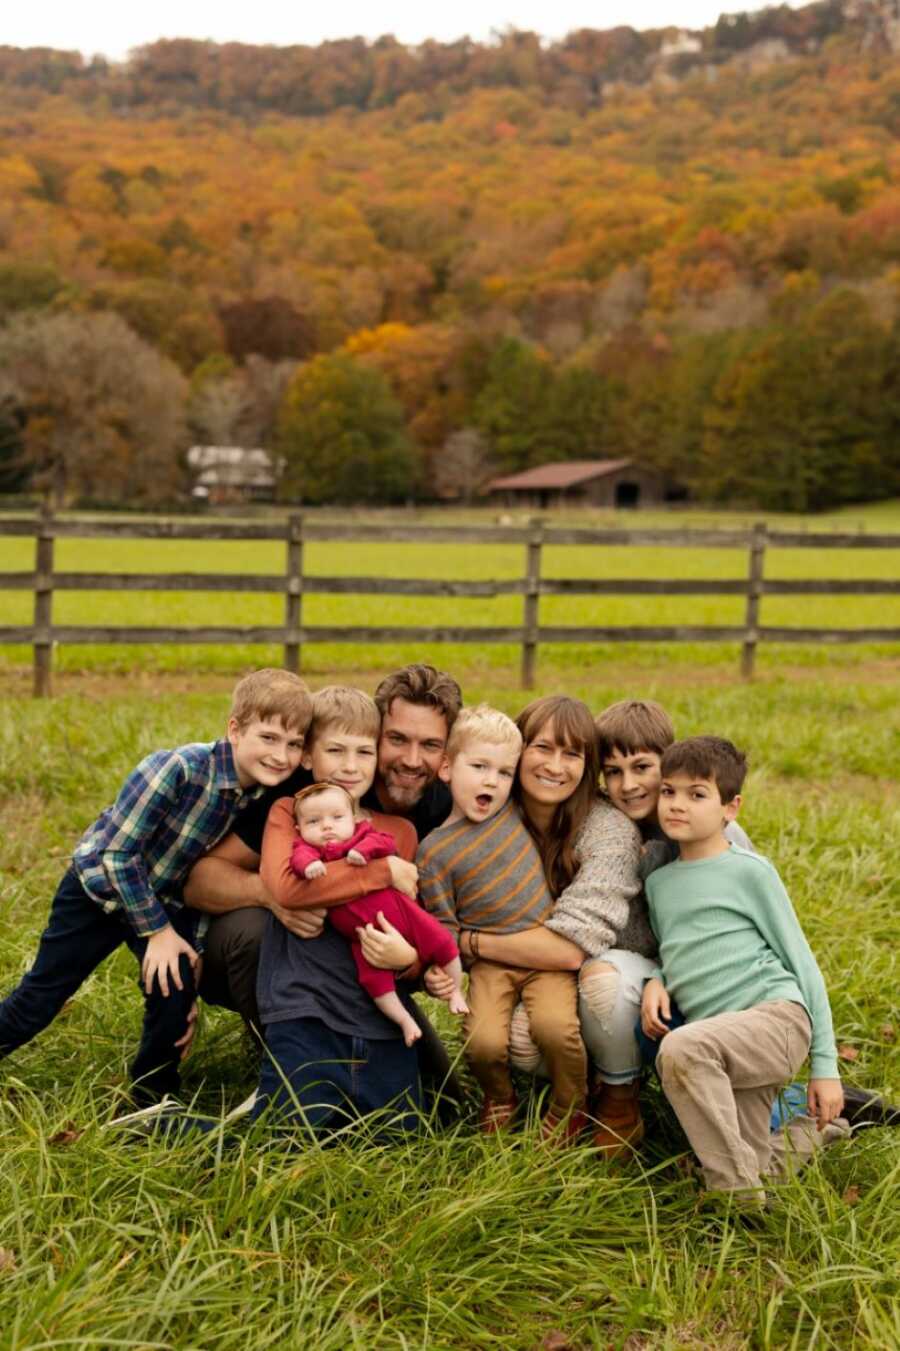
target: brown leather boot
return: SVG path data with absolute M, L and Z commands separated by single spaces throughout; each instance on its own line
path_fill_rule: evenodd
M 629 1155 L 644 1137 L 644 1125 L 640 1112 L 640 1080 L 635 1080 L 630 1083 L 618 1085 L 602 1083 L 593 1104 L 593 1114 L 597 1121 L 597 1128 L 594 1133 L 594 1143 L 608 1161 Z

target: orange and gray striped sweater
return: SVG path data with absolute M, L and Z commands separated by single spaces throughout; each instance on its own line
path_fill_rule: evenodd
M 498 813 L 484 822 L 474 823 L 465 819 L 430 832 L 418 849 L 416 863 L 419 870 L 419 897 L 423 905 L 455 936 L 461 928 L 506 933 L 516 932 L 546 921 L 554 907 L 536 846 L 513 804 L 509 801 Z

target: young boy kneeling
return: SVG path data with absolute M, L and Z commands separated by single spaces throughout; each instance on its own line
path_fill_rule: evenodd
M 651 920 L 660 945 L 660 971 L 644 985 L 641 1023 L 646 1035 L 662 1038 L 657 1063 L 664 1090 L 702 1166 L 707 1188 L 760 1205 L 764 1199 L 761 1177 L 773 1170 L 775 1159 L 770 1124 L 771 1107 L 780 1087 L 793 1077 L 811 1051 L 812 1076 L 808 1090 L 809 1109 L 821 1127 L 838 1118 L 843 1105 L 829 1003 L 823 979 L 775 868 L 765 859 L 728 842 L 724 828 L 737 814 L 746 766 L 745 757 L 728 741 L 715 737 L 694 737 L 674 744 L 662 755 L 659 818 L 664 833 L 679 846 L 679 859 L 652 873 L 645 882 Z M 670 995 L 689 1022 L 669 1031 Z
M 462 927 L 470 932 L 474 963 L 470 970 L 466 1055 L 484 1094 L 480 1126 L 488 1134 L 510 1123 L 516 1106 L 508 1053 L 511 1015 L 519 998 L 528 1010 L 532 1034 L 542 1052 L 552 1083 L 552 1101 L 542 1129 L 546 1137 L 555 1134 L 565 1122 L 562 1138 L 574 1137 L 585 1123 L 586 1055 L 579 1029 L 574 973 L 561 971 L 535 971 L 478 959 L 479 932 L 513 933 L 547 920 L 554 907 L 536 846 L 509 797 L 522 747 L 521 732 L 505 714 L 484 705 L 462 711 L 454 723 L 440 775 L 450 786 L 454 806 L 445 824 L 429 834 L 417 853 L 420 895 L 426 906 L 455 936 Z
M 312 705 L 306 684 L 290 672 L 265 668 L 243 678 L 235 688 L 225 737 L 212 743 L 196 743 L 148 755 L 128 777 L 117 798 L 86 831 L 57 890 L 33 966 L 0 1006 L 0 1057 L 28 1042 L 52 1021 L 58 1011 L 105 958 L 125 942 L 140 961 L 145 1010 L 142 1043 L 130 1069 L 138 1102 L 149 1104 L 179 1089 L 179 1050 L 195 995 L 195 974 L 204 921 L 183 906 L 181 887 L 194 863 L 228 833 L 237 814 L 266 788 L 281 784 L 299 765 Z

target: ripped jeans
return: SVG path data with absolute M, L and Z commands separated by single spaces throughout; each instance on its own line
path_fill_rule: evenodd
M 611 949 L 598 958 L 586 960 L 579 973 L 578 1009 L 582 1035 L 590 1059 L 600 1081 L 611 1084 L 630 1083 L 640 1076 L 642 1060 L 635 1033 L 640 1017 L 641 998 L 644 984 L 657 967 L 657 962 L 630 951 Z M 510 1033 L 510 1058 L 514 1067 L 531 1073 L 546 1074 L 539 1051 L 531 1040 L 526 1012 L 520 1003 L 514 1012 Z

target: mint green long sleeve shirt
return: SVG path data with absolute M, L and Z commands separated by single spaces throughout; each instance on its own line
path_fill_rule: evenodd
M 839 1078 L 831 1012 L 823 978 L 777 871 L 768 860 L 734 845 L 714 858 L 691 862 L 676 861 L 652 873 L 645 882 L 651 922 L 660 944 L 660 978 L 688 1021 L 739 1011 L 770 1001 L 785 999 L 800 1003 L 807 1011 L 812 1025 L 811 1071 L 814 1078 Z

